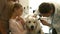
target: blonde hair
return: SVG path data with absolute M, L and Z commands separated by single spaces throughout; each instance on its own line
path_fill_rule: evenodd
M 12 8 L 11 7 L 11 12 L 10 16 L 12 16 L 12 15 L 15 11 L 13 10 L 18 9 L 19 9 L 23 6 L 21 4 L 17 3 L 16 2 Z

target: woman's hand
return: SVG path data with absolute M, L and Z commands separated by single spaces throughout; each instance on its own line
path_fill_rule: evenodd
M 47 23 L 48 22 L 44 20 L 40 20 L 43 25 L 47 25 L 47 26 L 51 27 L 51 24 Z

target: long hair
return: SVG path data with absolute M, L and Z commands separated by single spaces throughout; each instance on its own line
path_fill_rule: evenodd
M 23 6 L 21 4 L 17 3 L 15 3 L 13 7 L 12 9 L 11 7 L 10 18 L 15 11 L 13 10 L 18 9 L 19 9 Z

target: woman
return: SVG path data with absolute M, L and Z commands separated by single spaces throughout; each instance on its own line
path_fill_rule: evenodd
M 55 21 L 54 20 L 55 7 L 55 5 L 51 3 L 49 3 L 43 2 L 45 3 L 41 3 L 41 6 L 40 4 L 38 10 L 39 8 L 39 14 L 37 13 L 35 13 L 41 16 L 39 17 L 44 16 L 42 17 L 47 17 L 47 19 L 45 20 L 42 18 L 40 18 L 41 23 L 44 25 L 51 27 L 53 27 L 52 32 L 52 34 L 57 34 L 57 32 L 55 28 L 54 27 L 56 26 L 52 26 Z M 57 21 L 55 17 L 56 22 L 57 24 Z M 48 22 L 48 20 L 49 20 L 49 21 Z M 53 21 L 54 21 L 54 22 L 53 23 Z M 50 24 L 51 23 L 53 24 Z
M 22 17 L 21 16 L 23 13 L 23 7 L 19 4 L 16 3 L 16 5 L 15 3 L 13 8 L 11 17 L 9 21 L 10 26 L 11 34 L 25 34 L 26 32 L 24 29 L 24 21 Z
M 11 11 L 13 4 L 17 1 L 19 0 L 0 0 L 0 34 L 9 34 L 9 22 L 8 22 L 10 18 Z
M 14 1 L 12 0 L 7 0 L 9 1 L 5 0 L 0 0 L 0 34 L 9 34 L 9 22 L 8 22 L 10 17 L 11 9 L 10 7 L 13 5 L 10 1 Z
M 52 23 L 52 24 L 51 24 L 50 25 L 48 21 L 47 23 L 45 20 L 41 20 L 42 24 L 45 25 L 49 26 L 49 27 L 53 27 L 52 30 L 52 34 L 57 34 L 56 29 L 52 26 L 53 24 L 53 23 L 54 18 L 55 17 L 53 17 L 55 12 L 55 8 L 54 4 L 50 3 L 52 4 L 48 3 L 42 3 L 39 7 L 39 11 L 41 16 L 46 17 L 50 17 L 48 19 L 50 20 L 50 23 Z M 43 8 L 44 8 L 44 9 L 43 10 Z

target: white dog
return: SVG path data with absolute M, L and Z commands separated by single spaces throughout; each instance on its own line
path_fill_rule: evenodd
M 38 19 L 30 15 L 28 15 L 25 19 L 25 24 L 27 32 L 27 34 L 44 34 L 42 30 L 39 22 Z

